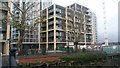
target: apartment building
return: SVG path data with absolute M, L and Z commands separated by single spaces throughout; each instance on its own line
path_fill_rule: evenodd
M 38 33 L 39 33 L 39 29 L 38 31 L 39 26 L 37 24 L 36 27 L 35 25 L 33 29 L 27 28 L 25 29 L 26 31 L 23 43 L 22 46 L 23 44 L 22 48 L 25 49 L 38 49 L 39 48 L 38 44 L 39 46 L 39 38 L 37 37 L 40 37 Z M 27 12 L 32 14 L 30 15 L 31 19 L 34 18 L 41 15 L 38 15 L 41 13 L 39 12 L 32 12 L 36 10 L 36 11 L 44 9 L 46 7 L 50 6 L 52 4 L 52 0 L 46 0 L 48 1 L 40 0 L 35 0 L 36 3 L 35 2 L 36 6 L 29 11 Z M 19 38 L 19 33 L 20 35 L 19 31 L 15 28 L 12 28 L 11 31 L 11 37 L 12 41 L 11 44 L 15 46 L 16 46 L 18 38 Z M 16 9 L 17 8 L 13 6 L 12 8 L 15 15 L 16 15 L 16 19 L 18 19 L 17 23 L 18 21 L 19 23 L 20 18 L 19 20 L 20 16 L 20 11 Z M 25 0 L 26 1 L 22 0 L 16 0 L 15 3 L 20 6 L 22 6 L 23 1 L 24 2 L 26 3 L 29 1 Z M 30 20 L 29 19 L 28 24 L 32 26 L 35 22 L 35 20 Z M 40 3 L 39 5 L 36 4 Z M 33 2 L 35 1 L 30 1 Z
M 10 6 L 10 0 L 5 1 L 7 2 L 3 1 L 1 1 L 0 4 L 0 53 L 8 55 L 9 53 L 9 43 L 7 41 L 8 38 L 9 40 L 10 36 L 10 15 L 8 11 L 8 9 L 6 5 Z
M 20 16 L 19 18 L 20 14 L 20 13 L 14 6 L 13 4 L 12 6 L 11 0 L 4 0 L 6 1 L 1 0 L 0 3 L 0 53 L 1 51 L 3 55 L 4 54 L 9 55 L 9 44 L 12 44 L 13 46 L 16 45 L 19 35 L 19 33 L 17 29 L 12 27 L 11 25 L 10 27 L 10 13 L 9 15 L 7 6 L 8 5 L 13 13 L 15 13 L 16 18 L 18 21 L 15 22 L 19 22 L 19 21 Z M 38 25 L 34 27 L 34 32 L 33 30 L 29 30 L 28 33 L 25 34 L 25 38 L 23 44 L 24 46 L 25 44 L 25 48 L 23 45 L 24 50 L 26 48 L 37 48 L 39 43 L 38 39 L 39 41 L 38 37 L 40 37 L 38 33 L 39 33 L 38 27 L 39 29 Z M 41 9 L 41 10 L 45 8 L 46 7 L 50 6 L 52 4 L 52 0 L 46 0 L 48 1 L 40 0 L 33 0 L 36 2 L 40 2 L 40 3 L 39 7 L 34 8 L 34 9 L 38 8 L 36 9 Z M 29 0 L 16 0 L 12 1 L 17 3 L 16 5 L 22 6 L 21 2 L 22 4 L 22 2 L 26 2 Z M 33 23 L 35 21 L 29 21 Z M 37 13 L 34 14 L 37 15 Z M 32 15 L 31 17 L 33 17 Z M 27 30 L 26 28 L 25 30 Z M 9 39 L 9 43 L 8 41 Z M 29 46 L 30 45 L 32 46 Z
M 69 6 L 65 7 L 58 5 L 54 4 L 47 8 L 42 10 L 41 13 L 42 19 L 43 19 L 41 23 L 40 24 L 40 45 L 41 49 L 46 48 L 46 50 L 54 50 L 54 51 L 58 49 L 59 47 L 70 46 L 69 42 L 73 43 L 72 45 L 74 46 L 75 43 L 78 43 L 78 45 L 84 45 L 86 48 L 88 44 L 89 45 L 94 44 L 94 39 L 93 41 L 94 35 L 93 37 L 94 33 L 93 28 L 92 16 L 90 11 L 89 8 L 83 6 L 75 3 L 76 4 L 73 4 Z

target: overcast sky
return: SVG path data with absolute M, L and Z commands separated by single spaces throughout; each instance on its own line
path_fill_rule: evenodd
M 104 42 L 104 31 L 103 16 L 103 6 L 102 2 L 103 4 L 103 0 L 56 0 L 52 0 L 54 1 L 52 2 L 65 7 L 74 3 L 78 3 L 79 4 L 87 7 L 91 9 L 90 10 L 96 14 L 97 18 L 97 24 L 98 30 L 97 28 L 98 32 L 98 41 L 100 42 Z M 105 1 L 105 6 L 106 10 L 105 8 L 106 14 L 106 25 L 108 36 L 108 41 L 110 42 L 114 42 L 118 41 L 118 1 L 120 1 L 120 0 L 105 0 L 104 1 Z

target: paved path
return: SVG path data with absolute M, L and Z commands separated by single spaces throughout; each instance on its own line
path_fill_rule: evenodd
M 8 56 L 4 56 L 3 58 L 2 56 L 2 66 L 9 66 L 9 57 Z

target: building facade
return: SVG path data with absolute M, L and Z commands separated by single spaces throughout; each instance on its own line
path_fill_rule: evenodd
M 38 44 L 39 46 L 39 37 L 38 39 L 39 35 L 39 31 L 38 30 L 39 26 L 37 24 L 36 27 L 35 25 L 33 29 L 27 28 L 25 29 L 26 31 L 24 38 L 23 44 L 21 45 L 23 45 L 22 48 L 25 49 L 34 49 L 35 47 L 35 49 L 39 47 Z M 41 16 L 39 14 L 41 13 L 37 10 L 42 10 L 42 9 L 51 5 L 52 3 L 52 1 L 51 0 L 47 0 L 47 2 L 44 2 L 44 0 L 39 1 L 41 0 L 35 0 L 36 3 L 35 4 L 37 5 L 34 7 L 29 11 L 27 12 L 31 14 L 32 15 L 29 15 L 31 18 L 32 19 L 38 16 Z M 19 38 L 19 34 L 20 34 L 18 30 L 16 28 L 12 28 L 11 31 L 11 37 L 12 41 L 11 44 L 16 46 L 18 38 Z M 16 15 L 16 19 L 18 19 L 17 23 L 18 22 L 19 22 L 20 15 L 20 11 L 16 9 L 16 6 L 15 8 L 13 4 L 13 8 L 12 8 L 15 15 Z M 15 3 L 21 7 L 23 2 L 28 3 L 28 1 L 27 0 L 23 1 L 25 0 L 16 0 Z M 31 20 L 27 21 L 29 23 L 26 23 L 32 26 L 35 22 L 35 20 Z M 32 11 L 36 11 L 35 10 L 39 12 L 34 12 Z M 32 1 L 30 2 L 34 2 L 35 1 Z M 36 4 L 40 3 L 39 5 Z
M 0 53 L 8 55 L 9 53 L 9 42 L 8 44 L 7 39 L 11 38 L 10 37 L 10 15 L 8 9 L 6 5 L 10 6 L 10 0 L 6 1 L 7 2 L 1 1 L 0 4 L 0 46 L 1 50 L 0 48 Z
M 84 45 L 86 48 L 88 44 L 89 45 L 94 44 L 94 38 L 93 40 L 94 36 L 93 25 L 91 11 L 90 13 L 89 8 L 83 6 L 75 3 L 76 4 L 69 5 L 71 6 L 63 7 L 59 5 L 54 4 L 47 8 L 42 10 L 41 13 L 41 17 L 42 15 L 43 20 L 40 24 L 40 45 L 41 49 L 44 48 L 46 48 L 46 50 L 54 50 L 54 51 L 58 49 L 60 47 L 70 46 L 69 42 L 74 43 L 71 45 L 75 46 L 74 45 L 77 41 L 78 45 Z

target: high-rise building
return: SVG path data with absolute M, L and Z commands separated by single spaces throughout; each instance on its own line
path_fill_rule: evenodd
M 92 16 L 90 10 L 89 12 L 89 8 L 83 6 L 75 3 L 76 4 L 69 5 L 71 6 L 63 7 L 59 5 L 54 4 L 47 8 L 42 10 L 41 13 L 42 18 L 43 20 L 40 24 L 40 45 L 41 49 L 46 48 L 46 50 L 54 50 L 54 51 L 58 49 L 60 47 L 68 46 L 70 45 L 74 45 L 77 41 L 78 45 L 84 45 L 86 48 L 88 44 L 89 45 L 94 44 L 93 37 L 94 39 L 93 33 L 94 33 L 92 28 L 93 28 Z M 69 42 L 73 43 L 74 44 L 69 44 Z
M 4 54 L 8 55 L 9 53 L 9 42 L 7 41 L 10 37 L 10 15 L 8 11 L 7 5 L 10 6 L 10 1 L 8 0 L 5 2 L 6 1 L 1 1 L 0 4 L 0 46 L 1 50 L 0 48 L 0 54 L 2 51 L 2 54 Z
M 97 19 L 95 13 L 92 13 L 92 18 L 94 26 L 94 41 L 97 45 L 98 41 L 98 38 L 97 35 L 98 37 L 97 32 L 98 34 L 97 29 Z

